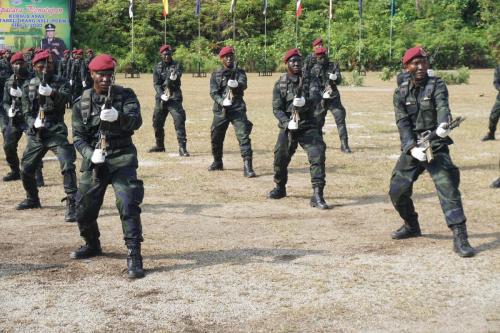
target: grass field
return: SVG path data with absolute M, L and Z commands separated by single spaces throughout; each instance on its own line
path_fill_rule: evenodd
M 209 173 L 206 169 L 212 160 L 210 147 L 211 101 L 208 94 L 208 78 L 183 77 L 184 106 L 186 110 L 189 158 L 179 158 L 172 119 L 167 119 L 167 153 L 153 154 L 146 152 L 154 142 L 151 120 L 154 101 L 151 75 L 144 75 L 139 79 L 118 78 L 118 82 L 135 90 L 141 102 L 144 125 L 134 136 L 140 159 L 139 177 L 146 183 L 142 218 L 144 233 L 143 253 L 147 277 L 136 282 L 126 279 L 126 252 L 113 192 L 110 186 L 99 220 L 104 256 L 84 261 L 71 261 L 68 254 L 81 244 L 76 224 L 64 223 L 63 187 L 58 162 L 50 152 L 46 157 L 44 172 L 47 185 L 39 191 L 43 209 L 19 212 L 13 208 L 26 196 L 20 182 L 0 183 L 0 332 L 146 331 L 165 332 L 332 332 L 336 331 L 419 332 L 500 332 L 500 191 L 487 187 L 499 174 L 500 141 L 479 142 L 486 131 L 489 112 L 497 95 L 492 85 L 493 70 L 473 70 L 469 85 L 449 86 L 452 113 L 468 118 L 452 135 L 455 143 L 451 148 L 452 158 L 461 171 L 461 189 L 472 244 L 480 251 L 475 258 L 462 259 L 452 252 L 451 232 L 447 229 L 433 184 L 428 174 L 423 174 L 414 187 L 415 206 L 419 212 L 424 238 L 393 242 L 389 233 L 402 224 L 387 195 L 391 171 L 399 154 L 399 137 L 394 121 L 392 98 L 395 82 L 381 82 L 377 73 L 368 73 L 364 88 L 341 87 L 341 96 L 348 113 L 347 120 L 352 155 L 341 154 L 333 117 L 329 113 L 324 130 L 327 147 L 327 173 L 326 200 L 333 208 L 324 212 L 308 207 L 311 191 L 309 169 L 305 152 L 299 148 L 291 164 L 287 198 L 277 201 L 266 199 L 267 192 L 273 188 L 273 150 L 278 131 L 271 107 L 272 85 L 279 76 L 265 77 L 249 74 L 249 87 L 246 94 L 249 118 L 254 124 L 252 140 L 257 178 L 247 179 L 242 177 L 242 162 L 234 132 L 230 127 L 227 134 L 224 159 L 225 171 Z M 8 172 L 2 150 L 0 174 Z

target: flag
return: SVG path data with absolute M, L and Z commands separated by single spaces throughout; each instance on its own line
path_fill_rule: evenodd
M 358 0 L 358 9 L 359 17 L 362 18 L 362 12 L 363 0 Z
M 129 17 L 132 18 L 133 18 L 133 0 L 129 0 L 130 4 L 129 5 Z
M 394 16 L 396 11 L 396 7 L 395 0 L 391 0 L 391 16 Z
M 235 10 L 236 4 L 236 0 L 232 0 L 231 3 L 230 9 L 230 13 L 233 14 Z
M 169 13 L 169 4 L 168 0 L 162 0 L 163 4 L 163 16 L 166 17 Z
M 329 19 L 332 19 L 333 15 L 332 16 L 333 5 L 332 1 L 334 0 L 330 0 L 329 3 Z
M 201 0 L 196 0 L 196 7 L 195 12 L 196 16 L 200 16 L 201 10 Z
M 296 17 L 300 17 L 302 12 L 302 7 L 301 0 L 296 0 Z
M 267 2 L 267 0 L 263 0 L 263 15 L 267 15 L 268 0 Z

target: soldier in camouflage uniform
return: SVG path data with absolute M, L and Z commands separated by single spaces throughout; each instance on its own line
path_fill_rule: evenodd
M 3 111 L 0 115 L 0 125 L 4 139 L 4 143 L 3 147 L 7 162 L 11 170 L 7 175 L 3 177 L 3 181 L 12 181 L 21 179 L 20 173 L 19 160 L 17 153 L 18 142 L 21 138 L 23 133 L 27 128 L 23 115 L 21 98 L 24 85 L 27 84 L 32 77 L 29 72 L 25 61 L 21 52 L 18 52 L 11 57 L 11 63 L 14 73 L 7 81 L 1 95 L 3 95 Z M 36 180 L 38 187 L 43 186 L 43 177 L 41 172 L 42 162 L 36 172 Z M 14 82 L 16 82 L 16 89 L 14 89 Z
M 44 155 L 50 150 L 57 156 L 59 161 L 64 183 L 64 190 L 67 195 L 66 199 L 67 203 L 65 221 L 72 222 L 76 221 L 75 210 L 75 194 L 77 190 L 77 183 L 75 169 L 76 154 L 73 145 L 68 142 L 67 135 L 67 128 L 64 122 L 65 105 L 69 97 L 69 86 L 66 80 L 55 75 L 52 58 L 48 51 L 42 51 L 35 55 L 33 63 L 36 74 L 23 88 L 22 99 L 22 108 L 27 127 L 27 146 L 24 152 L 21 163 L 21 176 L 24 188 L 28 197 L 16 207 L 20 209 L 41 208 L 35 178 L 35 170 L 40 164 Z
M 142 123 L 139 102 L 133 90 L 113 84 L 115 61 L 110 55 L 97 55 L 89 65 L 93 82 L 92 88 L 85 90 L 81 98 L 74 103 L 72 119 L 74 145 L 83 158 L 81 169 L 82 173 L 77 196 L 77 220 L 80 233 L 86 244 L 70 254 L 72 259 L 82 259 L 100 255 L 102 251 L 99 239 L 100 235 L 97 220 L 107 187 L 111 184 L 115 192 L 117 208 L 120 214 L 125 243 L 128 249 L 127 265 L 129 278 L 140 278 L 144 276 L 141 252 L 142 230 L 140 215 L 141 211 L 140 207 L 144 194 L 143 182 L 137 178 L 138 161 L 136 148 L 132 141 L 133 132 L 139 129 Z
M 323 48 L 323 42 L 321 38 L 316 38 L 312 43 L 312 53 L 306 56 L 306 57 L 303 62 L 304 66 L 302 71 L 309 73 L 316 63 L 317 58 L 315 52 L 316 48 Z
M 469 257 L 474 255 L 476 251 L 469 245 L 466 224 L 466 218 L 463 210 L 459 188 L 460 174 L 458 169 L 453 163 L 450 156 L 448 145 L 454 143 L 448 135 L 450 131 L 447 126 L 451 120 L 451 114 L 448 101 L 448 91 L 446 85 L 440 78 L 428 76 L 427 71 L 429 66 L 426 52 L 420 46 L 407 50 L 403 58 L 403 62 L 409 74 L 409 79 L 403 81 L 393 95 L 396 120 L 400 136 L 402 153 L 392 173 L 389 192 L 392 203 L 404 222 L 403 226 L 392 234 L 392 239 L 402 239 L 421 236 L 418 217 L 411 199 L 413 184 L 426 169 L 434 181 L 448 227 L 453 231 L 454 241 L 454 251 L 463 257 Z M 428 130 L 435 132 L 437 138 L 430 142 L 434 157 L 431 162 L 427 161 L 427 156 L 424 148 L 417 145 L 418 136 Z
M 77 98 L 81 96 L 84 88 L 82 82 L 83 82 L 81 72 L 83 52 L 81 49 L 73 50 L 73 59 L 70 70 L 69 75 L 69 81 L 71 88 L 71 101 L 74 102 Z
M 250 178 L 256 176 L 252 164 L 252 152 L 250 135 L 254 125 L 248 119 L 246 113 L 247 112 L 246 105 L 243 99 L 244 91 L 247 87 L 247 79 L 245 71 L 236 67 L 234 49 L 229 46 L 221 48 L 219 54 L 223 67 L 212 73 L 210 81 L 210 95 L 214 101 L 213 108 L 214 117 L 211 128 L 211 139 L 212 153 L 214 160 L 207 170 L 211 171 L 218 170 L 223 170 L 223 144 L 226 132 L 230 122 L 233 126 L 240 146 L 240 150 L 244 165 L 244 176 Z
M 179 148 L 179 156 L 190 156 L 186 146 L 186 130 L 185 128 L 186 114 L 182 104 L 183 99 L 181 88 L 182 65 L 172 60 L 173 51 L 170 45 L 162 45 L 159 50 L 162 60 L 153 67 L 153 82 L 156 93 L 155 100 L 155 107 L 153 117 L 153 125 L 156 141 L 156 145 L 149 150 L 149 152 L 165 152 L 164 138 L 165 136 L 164 127 L 167 116 L 171 114 L 174 122 Z
M 310 165 L 311 181 L 313 189 L 313 194 L 310 201 L 310 206 L 322 209 L 328 209 L 323 196 L 323 191 L 325 184 L 325 152 L 326 148 L 314 114 L 317 103 L 321 100 L 321 93 L 319 89 L 319 82 L 316 77 L 309 76 L 301 71 L 302 65 L 302 58 L 298 49 L 291 49 L 284 55 L 284 60 L 287 65 L 287 74 L 283 74 L 275 84 L 273 92 L 273 112 L 278 121 L 279 133 L 274 152 L 274 181 L 277 185 L 267 196 L 272 199 L 280 199 L 286 196 L 286 185 L 288 178 L 288 166 L 299 144 L 307 153 Z
M 346 118 L 346 111 L 341 102 L 340 95 L 337 86 L 341 83 L 342 79 L 338 63 L 330 62 L 327 55 L 327 50 L 323 47 L 315 48 L 316 63 L 310 71 L 311 75 L 317 77 L 320 82 L 323 100 L 318 104 L 316 115 L 320 129 L 323 128 L 327 111 L 330 110 L 334 118 L 336 123 L 341 144 L 341 151 L 345 153 L 351 153 L 348 143 L 348 134 L 345 120 Z
M 58 76 L 62 77 L 66 79 L 68 78 L 67 68 L 69 57 L 70 59 L 70 50 L 64 50 L 64 54 L 62 59 L 59 61 L 58 66 L 58 71 L 57 69 Z
M 2 49 L 0 49 L 0 93 L 0 102 L 2 102 L 3 96 L 4 87 L 7 80 L 12 74 L 12 70 L 11 63 L 10 65 L 8 58 L 7 60 L 6 50 Z M 0 111 L 2 111 L 3 103 L 0 103 Z M 0 113 L 1 114 L 3 114 L 3 112 Z
M 81 70 L 80 68 L 81 73 L 80 75 L 82 79 L 82 85 L 83 89 L 86 89 L 92 86 L 93 82 L 92 77 L 91 79 L 90 71 L 88 67 L 90 63 L 93 60 L 94 56 L 95 58 L 93 49 L 88 48 L 86 52 L 87 53 L 87 57 L 81 61 Z
M 489 130 L 486 135 L 482 139 L 482 141 L 495 140 L 495 134 L 498 122 L 500 118 L 500 64 L 497 64 L 494 74 L 494 79 L 493 83 L 495 87 L 498 92 L 497 94 L 496 101 L 491 111 L 489 121 Z

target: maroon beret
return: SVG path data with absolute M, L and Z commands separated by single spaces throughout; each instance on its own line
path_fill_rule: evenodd
M 320 48 L 316 48 L 314 51 L 315 55 L 322 55 L 327 53 L 327 49 L 323 47 L 318 47 Z
M 92 71 L 105 71 L 114 70 L 116 64 L 116 60 L 111 56 L 107 54 L 102 54 L 93 58 L 93 59 L 89 64 L 89 69 Z
M 5 52 L 7 50 L 3 49 L 0 49 L 0 56 L 2 56 Z
M 83 50 L 81 49 L 77 49 L 73 51 L 73 54 L 76 55 L 83 55 Z
M 17 61 L 19 60 L 24 61 L 23 54 L 22 52 L 17 52 L 11 57 L 10 62 L 12 64 Z
M 288 62 L 289 59 L 294 56 L 301 56 L 300 51 L 296 48 L 294 48 L 287 51 L 284 56 L 284 61 L 285 63 Z
M 70 50 L 64 50 L 64 54 L 66 54 L 70 53 Z
M 162 45 L 159 49 L 160 54 L 166 51 L 171 51 L 172 49 L 173 48 L 169 45 L 167 44 L 163 44 L 165 45 Z
M 46 50 L 36 53 L 32 61 L 33 64 L 35 64 L 40 61 L 47 59 L 50 57 L 50 52 L 47 50 Z
M 405 53 L 402 59 L 403 64 L 405 64 L 405 65 L 411 61 L 413 59 L 417 57 L 427 57 L 428 55 L 426 51 L 421 47 L 415 47 L 408 49 Z
M 312 43 L 312 45 L 313 47 L 319 45 L 319 44 L 323 44 L 323 42 L 321 38 L 319 38 L 315 39 Z
M 35 51 L 35 48 L 33 47 L 31 47 L 26 50 L 30 52 L 31 52 Z
M 222 48 L 219 53 L 219 57 L 221 58 L 229 54 L 234 54 L 234 49 L 230 46 L 226 46 Z
M 43 51 L 41 48 L 35 48 L 34 51 L 35 55 L 36 54 Z M 47 49 L 48 52 L 51 52 L 49 51 L 51 50 Z

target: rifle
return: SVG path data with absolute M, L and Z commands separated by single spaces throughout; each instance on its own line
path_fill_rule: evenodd
M 437 138 L 436 130 L 432 131 L 428 130 L 419 135 L 417 142 L 417 146 L 425 149 L 425 151 L 428 163 L 430 163 L 434 158 L 434 157 L 431 145 L 431 141 Z M 455 119 L 451 121 L 449 121 L 445 129 L 453 130 L 454 128 L 459 127 L 461 123 L 466 119 L 460 116 Z
M 226 86 L 226 90 L 225 94 L 224 103 L 223 101 L 224 106 L 231 106 L 233 102 L 234 95 L 232 90 L 233 89 L 228 86 Z M 236 79 L 237 69 L 237 64 L 235 60 L 232 70 L 231 68 L 231 70 L 229 80 L 234 80 Z
M 108 132 L 110 128 L 110 123 L 105 121 L 101 120 L 99 126 L 99 139 L 97 143 L 95 148 L 98 149 L 100 148 L 102 152 L 102 156 L 105 158 L 109 144 L 107 137 Z M 113 100 L 114 97 L 112 92 L 114 84 L 115 79 L 114 72 L 113 74 L 110 85 L 107 93 L 104 104 L 104 109 L 108 109 L 112 108 Z M 94 165 L 93 174 L 94 182 L 98 182 L 99 176 L 100 164 Z
M 45 126 L 45 116 L 46 118 L 45 112 L 47 108 L 47 97 L 45 96 L 39 96 L 39 100 L 38 101 L 39 103 L 38 118 L 40 118 L 42 125 L 39 129 L 38 127 L 37 135 L 38 139 L 41 139 L 42 135 L 41 134 L 42 131 Z M 45 61 L 45 65 L 42 74 L 42 80 L 41 85 L 44 87 L 48 86 L 47 85 L 47 75 L 48 57 Z
M 325 99 L 329 99 L 332 98 L 333 89 L 336 85 L 336 83 L 332 80 L 329 78 L 329 74 L 332 73 L 336 74 L 335 71 L 336 73 L 335 65 L 332 63 L 330 63 L 327 73 L 328 77 L 327 84 L 325 85 L 325 89 L 322 97 Z
M 17 99 L 19 97 L 13 97 L 12 99 L 11 108 L 13 113 L 12 117 L 9 117 L 9 126 L 13 126 L 13 121 L 16 114 L 18 110 Z M 18 81 L 18 77 L 19 65 L 14 65 L 14 79 L 12 85 L 12 89 L 17 90 L 19 86 Z
M 288 129 L 293 130 L 299 129 L 298 128 L 298 126 L 300 119 L 298 108 L 299 107 L 293 106 L 292 111 L 292 113 L 290 121 L 288 125 Z M 299 77 L 299 82 L 297 92 L 295 98 L 299 98 L 303 97 L 303 78 L 301 74 Z
M 171 95 L 170 87 L 166 83 L 164 90 L 164 94 L 166 95 L 167 99 L 167 101 L 170 99 Z M 175 68 L 170 69 L 169 76 L 174 73 L 177 73 L 180 67 L 180 63 L 178 63 L 173 67 Z M 162 103 L 166 102 L 162 100 Z

